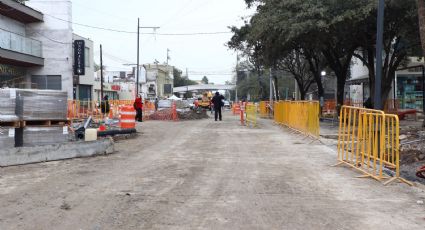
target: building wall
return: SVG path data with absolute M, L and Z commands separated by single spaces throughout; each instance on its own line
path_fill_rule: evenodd
M 43 42 L 43 56 L 45 59 L 45 63 L 44 67 L 39 67 L 29 68 L 28 73 L 27 80 L 30 84 L 32 75 L 61 75 L 62 86 L 62 90 L 68 92 L 68 98 L 73 99 L 73 70 L 72 43 L 73 33 L 71 21 L 72 21 L 72 5 L 70 1 L 62 0 L 48 0 L 44 1 L 29 1 L 25 4 L 45 14 L 44 22 L 40 23 L 34 23 L 26 27 L 26 36 Z M 62 21 L 54 18 L 48 15 L 50 15 L 70 22 Z
M 25 36 L 25 26 L 23 23 L 19 22 L 7 17 L 0 15 L 0 29 L 1 29 L 14 33 L 18 34 L 22 36 Z
M 164 94 L 164 85 L 167 84 L 171 84 L 171 88 L 173 88 L 173 82 L 174 78 L 173 74 L 174 66 L 162 65 L 151 64 L 147 64 L 143 66 L 145 66 L 147 74 L 147 85 L 155 84 L 156 88 L 156 96 L 160 98 L 163 98 L 172 96 L 172 93 L 168 94 Z
M 352 63 L 353 63 L 351 67 L 351 79 L 357 79 L 361 78 L 369 76 L 368 75 L 368 68 L 365 66 L 363 64 L 358 58 L 353 57 L 353 59 Z

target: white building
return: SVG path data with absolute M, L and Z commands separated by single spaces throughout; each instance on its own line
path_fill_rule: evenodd
M 13 0 L 2 0 L 0 3 L 0 87 L 30 88 L 39 89 L 49 89 L 67 91 L 69 99 L 90 99 L 93 94 L 93 42 L 89 40 L 73 34 L 72 23 L 72 6 L 71 1 L 65 0 L 33 1 L 26 1 L 25 5 Z M 77 39 L 82 39 L 86 41 L 86 51 L 88 51 L 86 61 L 86 75 L 74 78 L 73 69 L 73 41 Z

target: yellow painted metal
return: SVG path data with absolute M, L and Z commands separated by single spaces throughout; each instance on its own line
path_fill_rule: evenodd
M 259 116 L 263 118 L 269 118 L 271 113 L 270 114 L 269 101 L 261 101 L 259 104 L 258 110 L 259 112 Z
M 274 119 L 277 124 L 280 124 L 292 129 L 305 135 L 314 137 L 318 138 L 320 133 L 319 118 L 320 107 L 319 106 L 319 102 L 315 101 L 279 101 L 274 103 Z
M 246 125 L 249 126 L 256 127 L 257 125 L 257 106 L 253 104 L 247 104 L 245 109 L 246 113 Z
M 384 168 L 390 168 L 395 170 L 396 175 L 384 184 L 387 184 L 395 180 L 401 181 L 411 185 L 411 183 L 400 177 L 399 154 L 399 121 L 396 115 L 385 114 L 383 111 L 346 106 L 342 106 L 340 113 L 340 119 L 338 135 L 338 165 L 342 164 L 347 165 L 360 171 L 365 175 L 362 177 L 370 177 L 380 181 L 387 178 L 383 173 Z

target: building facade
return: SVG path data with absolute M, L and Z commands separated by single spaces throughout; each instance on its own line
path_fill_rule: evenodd
M 173 95 L 174 70 L 173 66 L 157 64 L 145 64 L 144 67 L 146 71 L 146 76 L 147 98 L 156 98 L 154 97 L 163 98 L 167 98 Z
M 406 68 L 400 67 L 402 70 L 396 71 L 396 75 L 394 80 L 392 83 L 392 88 L 387 99 L 390 101 L 396 100 L 399 109 L 412 109 L 423 110 L 424 106 L 423 104 L 424 94 L 424 77 L 422 72 L 422 68 L 417 66 L 423 66 L 423 63 L 417 58 L 411 57 L 409 63 Z M 365 101 L 371 96 L 370 91 L 368 71 L 367 67 L 363 65 L 361 61 L 355 58 L 353 62 L 353 66 L 351 68 L 351 78 L 347 81 L 346 98 L 357 101 Z
M 67 91 L 69 99 L 78 99 L 85 100 L 93 98 L 93 91 L 94 77 L 93 68 L 94 64 L 93 59 L 93 42 L 80 36 L 73 34 L 72 21 L 72 5 L 70 1 L 66 0 L 32 1 L 27 1 L 23 4 L 13 0 L 2 0 L 0 3 L 0 87 L 21 88 L 28 88 L 46 90 L 56 90 Z M 84 40 L 86 45 L 86 63 L 85 75 L 81 76 L 74 76 L 73 71 L 74 58 L 73 57 L 73 40 Z
M 0 87 L 21 88 L 31 88 L 31 82 L 28 76 L 31 76 L 34 69 L 42 68 L 47 64 L 44 55 L 43 44 L 41 40 L 34 37 L 32 31 L 32 26 L 44 23 L 44 15 L 39 11 L 12 0 L 2 0 L 0 3 Z

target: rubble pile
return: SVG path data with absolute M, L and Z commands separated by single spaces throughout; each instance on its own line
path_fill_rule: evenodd
M 148 116 L 147 115 L 147 120 L 172 120 L 172 109 L 162 109 L 164 110 L 160 110 L 156 111 Z
M 177 112 L 178 120 L 194 120 L 205 119 L 209 118 L 206 111 L 205 110 L 199 111 L 186 109 L 182 110 L 178 109 Z M 155 112 L 151 114 L 146 117 L 146 120 L 173 120 L 173 118 L 172 113 L 173 113 L 172 109 L 164 109 Z
M 400 168 L 402 177 L 412 181 L 416 181 L 420 182 L 425 183 L 425 180 L 420 178 L 416 177 L 416 171 L 423 165 L 425 165 L 425 131 L 419 126 L 401 126 L 400 135 Z
M 204 119 L 208 119 L 209 117 L 206 110 L 199 111 L 193 110 L 188 110 L 190 111 L 178 112 L 178 116 L 180 120 L 195 120 Z

